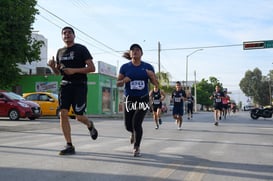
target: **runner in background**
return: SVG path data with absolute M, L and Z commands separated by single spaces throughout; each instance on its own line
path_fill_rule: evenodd
M 188 120 L 193 118 L 193 109 L 194 99 L 191 93 L 188 93 L 187 96 L 187 108 Z
M 172 93 L 171 97 L 174 104 L 173 111 L 173 118 L 175 119 L 178 126 L 178 130 L 181 130 L 183 119 L 182 117 L 184 113 L 184 100 L 186 99 L 186 95 L 184 90 L 183 90 L 180 82 L 178 80 L 176 83 L 176 88 Z
M 222 103 L 222 98 L 224 95 L 224 93 L 220 90 L 220 86 L 217 85 L 215 88 L 215 92 L 210 97 L 210 99 L 214 101 L 213 103 L 214 107 L 214 121 L 215 121 L 214 125 L 217 126 L 218 126 L 219 123 L 218 123 L 221 119 Z
M 227 93 L 227 89 L 225 88 L 223 92 L 224 94 L 224 96 L 222 98 L 222 105 L 223 111 L 222 109 L 222 114 L 225 120 L 228 112 L 229 107 L 230 99 L 229 95 Z
M 150 99 L 152 103 L 152 109 L 151 107 L 153 114 L 153 118 L 155 122 L 156 126 L 155 129 L 157 129 L 160 127 L 158 126 L 162 124 L 161 116 L 162 102 L 165 98 L 165 93 L 156 86 L 154 86 L 153 90 L 150 91 L 149 94 Z

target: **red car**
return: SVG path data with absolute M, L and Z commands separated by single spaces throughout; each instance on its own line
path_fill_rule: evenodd
M 40 107 L 37 103 L 31 101 L 27 101 L 21 96 L 12 92 L 0 90 L 0 117 L 9 117 L 11 121 L 12 120 L 19 120 L 19 118 L 28 118 L 31 120 L 35 120 L 35 119 L 40 117 L 41 116 L 41 112 Z

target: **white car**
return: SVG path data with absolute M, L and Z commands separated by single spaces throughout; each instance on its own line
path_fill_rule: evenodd
M 250 111 L 252 109 L 256 107 L 252 105 L 247 105 L 243 107 L 243 110 L 246 111 Z

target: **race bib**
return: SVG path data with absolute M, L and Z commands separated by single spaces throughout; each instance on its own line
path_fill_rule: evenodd
M 156 104 L 160 104 L 160 100 L 154 100 L 154 102 L 152 103 Z
M 175 97 L 174 100 L 174 102 L 181 102 L 181 98 L 179 97 Z
M 221 98 L 218 98 L 214 101 L 218 103 L 221 102 Z
M 133 90 L 143 90 L 145 87 L 145 82 L 142 80 L 133 80 L 135 81 L 131 81 L 130 84 L 130 89 Z

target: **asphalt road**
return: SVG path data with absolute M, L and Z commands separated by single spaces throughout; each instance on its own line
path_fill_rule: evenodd
M 144 133 L 141 148 L 142 157 L 136 158 L 132 156 L 132 146 L 129 142 L 130 134 L 125 130 L 122 118 L 93 118 L 100 135 L 96 141 L 92 141 L 85 126 L 73 120 L 72 125 L 72 137 L 76 150 L 76 155 L 68 156 L 59 156 L 58 152 L 62 149 L 65 143 L 59 128 L 59 123 L 57 119 L 45 118 L 33 121 L 25 120 L 18 121 L 0 120 L 0 181 L 26 181 L 37 180 L 41 181 L 58 180 L 72 181 L 79 180 L 118 181 L 153 180 L 176 181 L 180 180 L 193 181 L 248 181 L 273 180 L 273 119 L 250 120 L 248 112 L 239 112 L 221 121 L 218 127 L 214 126 L 211 112 L 201 112 L 194 114 L 193 120 L 184 120 L 183 128 L 180 132 L 170 115 L 165 115 L 159 130 L 155 130 L 151 115 L 147 115 L 143 125 Z

